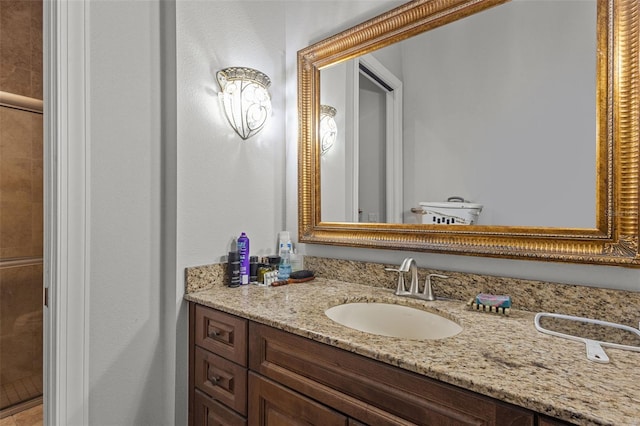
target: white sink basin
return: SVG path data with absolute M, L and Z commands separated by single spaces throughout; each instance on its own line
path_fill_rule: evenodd
M 463 328 L 453 321 L 439 315 L 402 305 L 382 303 L 347 303 L 327 309 L 325 313 L 331 320 L 350 328 L 369 333 L 385 336 L 419 340 L 428 339 L 441 339 L 453 336 L 461 332 Z

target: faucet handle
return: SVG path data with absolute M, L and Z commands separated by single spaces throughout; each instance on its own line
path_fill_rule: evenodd
M 385 268 L 385 271 L 393 272 L 397 272 L 398 273 L 398 277 L 397 286 L 395 293 L 397 295 L 402 295 L 406 294 L 406 289 L 405 285 L 404 272 L 406 272 L 401 269 L 389 268 Z
M 431 301 L 436 300 L 435 296 L 432 289 L 431 280 L 432 277 L 447 278 L 449 278 L 449 276 L 438 274 L 428 274 L 426 278 L 423 295 L 424 295 L 424 298 Z
M 426 279 L 428 280 L 426 281 L 430 281 L 431 277 L 447 278 L 449 278 L 449 276 L 438 274 L 428 274 Z

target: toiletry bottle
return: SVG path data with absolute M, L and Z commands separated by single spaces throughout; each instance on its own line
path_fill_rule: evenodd
M 240 284 L 240 261 L 239 254 L 236 250 L 228 253 L 228 278 L 227 285 L 230 287 L 238 287 Z
M 250 273 L 249 282 L 252 283 L 257 283 L 258 279 L 258 256 L 250 256 Z
M 277 276 L 278 280 L 284 280 L 288 279 L 292 271 L 291 270 L 290 256 L 289 249 L 285 247 L 282 251 L 280 258 L 280 262 L 278 268 L 278 274 Z
M 293 249 L 293 250 L 290 254 L 290 260 L 292 271 L 293 272 L 303 270 L 303 257 L 302 255 L 297 253 L 297 249 Z
M 250 272 L 249 239 L 243 231 L 237 241 L 238 252 L 240 257 L 240 284 L 245 285 L 249 284 Z
M 272 256 L 268 256 L 268 263 L 272 270 L 277 270 L 279 266 L 281 258 L 280 256 L 270 255 Z
M 258 274 L 257 281 L 259 285 L 264 285 L 265 281 L 264 278 L 266 273 L 271 271 L 273 270 L 268 264 L 262 263 L 258 265 Z

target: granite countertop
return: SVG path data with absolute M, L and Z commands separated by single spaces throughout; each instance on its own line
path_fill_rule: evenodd
M 585 425 L 640 425 L 640 353 L 606 348 L 611 363 L 603 364 L 588 361 L 584 344 L 540 333 L 534 327 L 534 313 L 513 309 L 510 316 L 470 311 L 462 301 L 438 300 L 433 302 L 397 297 L 388 289 L 319 278 L 310 282 L 277 287 L 245 286 L 237 289 L 220 286 L 187 294 L 185 299 L 356 353 L 550 416 Z M 446 339 L 420 341 L 380 336 L 356 331 L 333 322 L 324 315 L 324 310 L 334 305 L 359 301 L 370 301 L 398 303 L 438 313 L 459 323 L 464 328 L 460 334 Z

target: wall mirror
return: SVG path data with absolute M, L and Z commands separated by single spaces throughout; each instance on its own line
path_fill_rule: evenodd
M 638 247 L 639 128 L 639 6 L 634 0 L 550 0 L 419 0 L 410 2 L 301 50 L 298 54 L 299 145 L 299 241 L 308 243 L 629 266 L 640 266 Z M 455 195 L 483 207 L 471 225 L 436 221 L 448 214 L 427 209 Z M 338 138 L 330 151 L 320 151 L 320 104 L 335 107 Z

